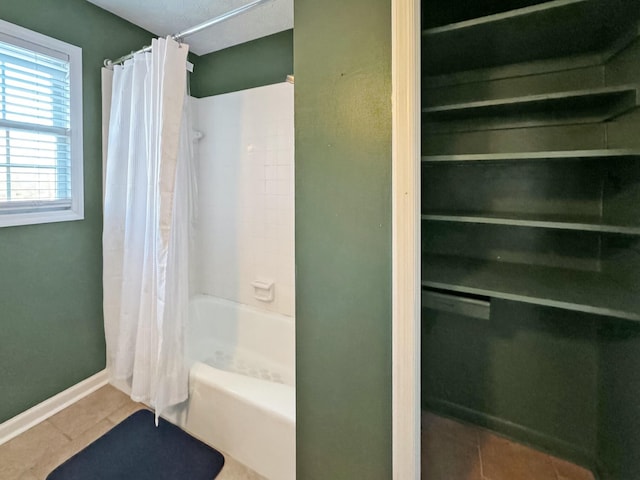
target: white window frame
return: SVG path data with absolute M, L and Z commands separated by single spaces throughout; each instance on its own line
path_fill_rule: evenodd
M 56 222 L 80 220 L 84 219 L 83 143 L 82 69 L 82 49 L 78 47 L 2 20 L 0 20 L 0 41 L 58 58 L 68 59 L 70 70 L 70 111 L 71 185 L 71 208 L 63 210 L 43 210 L 24 213 L 12 213 L 0 214 L 0 227 L 38 224 Z

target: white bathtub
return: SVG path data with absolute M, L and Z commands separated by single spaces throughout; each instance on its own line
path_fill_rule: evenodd
M 293 319 L 282 315 L 266 313 L 240 304 L 212 297 L 201 295 L 191 299 L 189 323 L 186 338 L 186 354 L 190 364 L 190 398 L 182 412 L 172 418 L 186 430 L 210 445 L 225 452 L 270 480 L 295 480 L 295 336 Z

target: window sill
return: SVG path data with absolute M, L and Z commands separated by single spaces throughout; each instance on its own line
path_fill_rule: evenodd
M 5 227 L 20 226 L 69 221 L 83 220 L 85 215 L 81 212 L 77 212 L 72 210 L 63 210 L 65 211 L 43 212 L 39 212 L 15 214 L 0 215 L 0 228 Z

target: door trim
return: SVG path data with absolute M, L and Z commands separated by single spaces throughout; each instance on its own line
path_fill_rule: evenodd
M 420 480 L 420 150 L 421 146 L 420 137 L 421 107 L 420 92 L 420 0 L 392 0 L 392 221 L 392 446 L 393 480 Z

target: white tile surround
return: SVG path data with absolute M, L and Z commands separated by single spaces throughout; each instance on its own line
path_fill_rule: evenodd
M 197 144 L 199 209 L 193 269 L 194 273 L 192 293 L 203 293 L 291 316 L 294 315 L 294 135 L 293 99 L 294 87 L 289 82 L 194 100 L 194 127 L 205 135 Z M 253 281 L 274 282 L 274 301 L 266 302 L 255 299 Z

